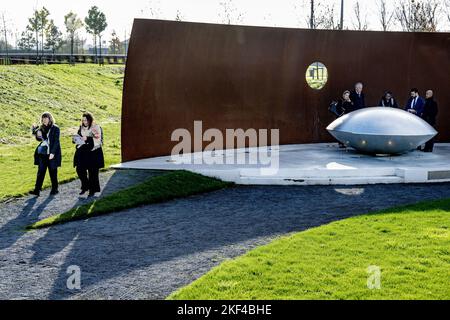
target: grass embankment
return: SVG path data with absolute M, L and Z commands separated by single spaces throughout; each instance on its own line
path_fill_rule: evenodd
M 99 199 L 92 203 L 74 208 L 65 213 L 55 215 L 37 222 L 27 227 L 27 229 L 37 229 L 76 220 L 85 219 L 143 205 L 167 201 L 174 199 L 225 188 L 234 184 L 185 171 L 175 171 L 163 175 L 151 178 L 145 182 Z
M 23 195 L 33 189 L 37 170 L 33 163 L 33 155 L 37 142 L 31 137 L 30 128 L 33 123 L 38 123 L 40 115 L 46 111 L 52 112 L 62 132 L 61 140 L 63 156 L 63 163 L 58 174 L 61 182 L 73 180 L 77 176 L 72 165 L 74 150 L 70 137 L 79 125 L 81 116 L 84 111 L 90 111 L 95 115 L 99 124 L 103 126 L 105 137 L 105 144 L 104 148 L 106 166 L 120 162 L 120 129 L 121 103 L 124 66 L 116 66 L 78 65 L 73 67 L 66 65 L 46 65 L 40 66 L 24 65 L 0 67 L 0 111 L 2 115 L 0 119 L 0 182 L 2 186 L 0 190 L 0 201 L 10 197 Z M 49 182 L 48 174 L 43 187 L 49 187 Z
M 382 211 L 378 213 L 354 217 L 281 238 L 268 245 L 260 247 L 239 258 L 225 262 L 191 284 L 171 295 L 169 299 L 189 300 L 196 299 L 450 299 L 450 199 L 446 199 Z M 369 275 L 375 275 L 368 272 L 368 266 L 378 266 L 381 271 L 380 289 L 368 289 L 367 282 Z

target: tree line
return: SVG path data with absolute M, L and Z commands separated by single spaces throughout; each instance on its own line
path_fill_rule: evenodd
M 21 34 L 16 45 L 19 50 L 27 52 L 35 52 L 37 64 L 44 53 L 49 51 L 53 54 L 60 52 L 70 52 L 73 61 L 74 49 L 80 46 L 84 47 L 86 40 L 79 39 L 78 32 L 83 28 L 93 37 L 93 47 L 92 49 L 97 61 L 101 61 L 102 49 L 102 38 L 108 25 L 106 16 L 97 6 L 93 6 L 88 11 L 87 16 L 82 19 L 75 13 L 71 11 L 64 16 L 64 30 L 60 30 L 55 24 L 53 19 L 51 19 L 49 10 L 43 7 L 34 11 L 28 22 L 26 29 Z M 114 54 L 125 54 L 124 42 L 122 42 L 115 31 L 113 31 L 109 43 L 109 51 Z M 3 46 L 7 51 L 13 49 L 11 42 L 8 43 L 7 30 L 4 14 L 0 18 L 0 23 L 2 24 Z
M 370 1 L 356 1 L 353 5 L 352 10 L 352 16 L 348 19 L 344 15 L 345 0 L 337 1 L 333 3 L 329 1 L 311 0 L 300 0 L 295 7 L 306 13 L 306 21 L 300 21 L 300 27 L 307 27 L 312 29 L 351 30 L 369 30 L 367 14 L 376 15 L 378 22 L 377 26 L 372 26 L 372 30 L 390 31 L 398 26 L 404 31 L 411 32 L 434 32 L 438 31 L 441 23 L 446 20 L 450 25 L 450 0 L 397 0 L 392 6 L 388 6 L 388 1 L 384 0 L 376 0 L 376 12 L 367 12 L 366 4 Z M 222 23 L 229 24 L 241 24 L 244 20 L 244 14 L 238 10 L 234 0 L 221 0 L 220 5 L 223 11 L 219 16 Z M 350 19 L 349 23 L 343 23 Z
M 377 15 L 377 26 L 371 26 L 371 30 L 379 30 L 388 31 L 400 27 L 403 31 L 414 32 L 420 31 L 429 32 L 438 31 L 445 20 L 450 24 L 450 0 L 399 0 L 389 7 L 387 0 L 376 0 L 376 12 L 368 12 L 366 7 L 367 1 L 356 1 L 353 6 L 351 19 L 344 17 L 344 10 L 345 0 L 340 0 L 340 8 L 334 3 L 316 0 L 299 0 L 298 3 L 302 11 L 307 13 L 305 21 L 301 22 L 299 26 L 306 26 L 313 29 L 342 29 L 365 30 L 369 29 L 367 14 Z M 62 52 L 74 54 L 74 49 L 84 48 L 86 40 L 79 38 L 77 32 L 83 28 L 93 37 L 93 52 L 96 57 L 101 56 L 102 48 L 102 38 L 108 25 L 105 15 L 96 5 L 89 9 L 86 17 L 82 19 L 70 11 L 64 18 L 64 24 L 65 30 L 60 30 L 50 17 L 50 12 L 44 7 L 34 11 L 32 16 L 28 20 L 28 25 L 16 43 L 18 49 L 28 52 L 35 51 L 37 59 L 46 50 L 53 53 Z M 235 4 L 235 0 L 220 0 L 221 12 L 217 15 L 220 22 L 227 24 L 243 24 L 245 16 Z M 8 28 L 4 13 L 0 17 L 0 50 L 7 52 L 13 48 L 8 38 Z M 116 54 L 126 53 L 125 42 L 121 40 L 114 30 L 111 35 L 108 48 L 111 53 Z M 150 11 L 151 18 L 160 18 L 161 12 L 157 6 L 151 6 Z M 180 21 L 185 20 L 178 9 L 174 20 Z

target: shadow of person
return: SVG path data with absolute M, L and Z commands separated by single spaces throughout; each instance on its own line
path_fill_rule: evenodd
M 147 298 L 163 298 L 173 290 L 185 285 L 219 263 L 211 262 L 214 255 L 221 254 L 228 258 L 245 253 L 251 246 L 263 244 L 281 235 L 297 232 L 349 217 L 396 205 L 416 202 L 421 200 L 442 198 L 449 194 L 450 184 L 428 188 L 418 185 L 375 185 L 359 187 L 316 186 L 307 188 L 295 186 L 266 186 L 236 187 L 158 204 L 149 205 L 83 221 L 73 222 L 49 228 L 44 240 L 35 246 L 35 250 L 46 250 L 45 246 L 63 246 L 51 243 L 61 241 L 67 245 L 69 240 L 74 240 L 64 253 L 57 277 L 49 294 L 48 299 L 61 299 L 77 297 L 98 298 L 116 298 L 131 287 L 145 292 Z M 69 266 L 78 266 L 81 271 L 82 291 L 75 292 L 66 288 Z
M 0 228 L 0 234 L 2 239 L 0 242 L 0 250 L 6 249 L 11 246 L 15 243 L 23 236 L 25 231 L 24 228 L 25 226 L 33 223 L 38 221 L 40 216 L 45 209 L 54 198 L 53 196 L 49 196 L 43 201 L 35 208 L 34 207 L 38 202 L 39 198 L 35 197 L 31 197 L 25 201 L 25 205 L 22 209 L 20 213 L 14 218 L 10 220 Z
M 61 228 L 56 227 L 45 229 L 45 235 L 39 238 L 32 244 L 31 249 L 33 252 L 31 259 L 31 263 L 38 263 L 45 260 L 54 255 L 62 255 L 66 254 L 68 246 L 74 241 L 76 242 L 81 235 L 79 229 L 76 224 L 68 224 L 70 227 L 61 232 Z M 132 170 L 130 171 L 116 171 L 107 179 L 106 183 L 102 181 L 102 191 L 94 197 L 90 197 L 80 196 L 77 189 L 71 189 L 71 196 L 76 198 L 77 200 L 70 208 L 64 209 L 62 213 L 78 207 L 82 205 L 95 205 L 96 201 L 105 196 L 127 187 L 143 181 L 153 176 L 161 174 L 163 172 L 145 172 Z M 61 197 L 68 196 L 67 194 L 60 194 Z

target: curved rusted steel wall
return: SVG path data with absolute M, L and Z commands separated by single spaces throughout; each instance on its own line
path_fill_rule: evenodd
M 178 128 L 185 128 L 193 132 L 194 120 L 202 120 L 204 130 L 210 128 L 229 129 L 280 129 L 280 144 L 309 143 L 333 141 L 325 128 L 334 118 L 327 110 L 330 100 L 338 98 L 345 89 L 351 89 L 356 81 L 364 81 L 367 104 L 375 106 L 386 89 L 391 90 L 402 105 L 406 103 L 411 87 L 418 87 L 422 94 L 429 88 L 433 88 L 440 108 L 438 120 L 439 141 L 450 140 L 450 48 L 450 33 L 438 33 L 369 32 L 314 30 L 210 24 L 137 19 L 134 23 L 128 55 L 124 88 L 122 119 L 122 159 L 126 161 L 169 154 L 176 143 L 171 141 L 171 133 Z M 305 81 L 306 68 L 315 61 L 323 62 L 329 71 L 328 84 L 321 90 L 311 89 Z

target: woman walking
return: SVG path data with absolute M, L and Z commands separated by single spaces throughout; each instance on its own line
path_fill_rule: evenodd
M 74 143 L 76 143 L 76 150 L 74 158 L 74 166 L 81 181 L 81 190 L 80 195 L 85 194 L 88 190 L 90 197 L 95 195 L 95 193 L 100 192 L 99 173 L 100 168 L 104 168 L 104 157 L 102 149 L 103 133 L 101 127 L 95 123 L 93 115 L 86 111 L 82 116 L 82 122 L 78 132 L 78 136 L 74 137 Z
M 30 193 L 39 197 L 45 177 L 47 169 L 48 169 L 51 180 L 51 195 L 55 195 L 58 194 L 58 184 L 57 171 L 59 166 L 60 168 L 62 159 L 60 141 L 60 130 L 58 126 L 56 126 L 54 118 L 51 113 L 47 112 L 42 114 L 41 119 L 41 126 L 33 126 L 32 133 L 40 143 L 36 149 L 34 155 L 34 164 L 38 166 L 38 170 L 35 189 Z

